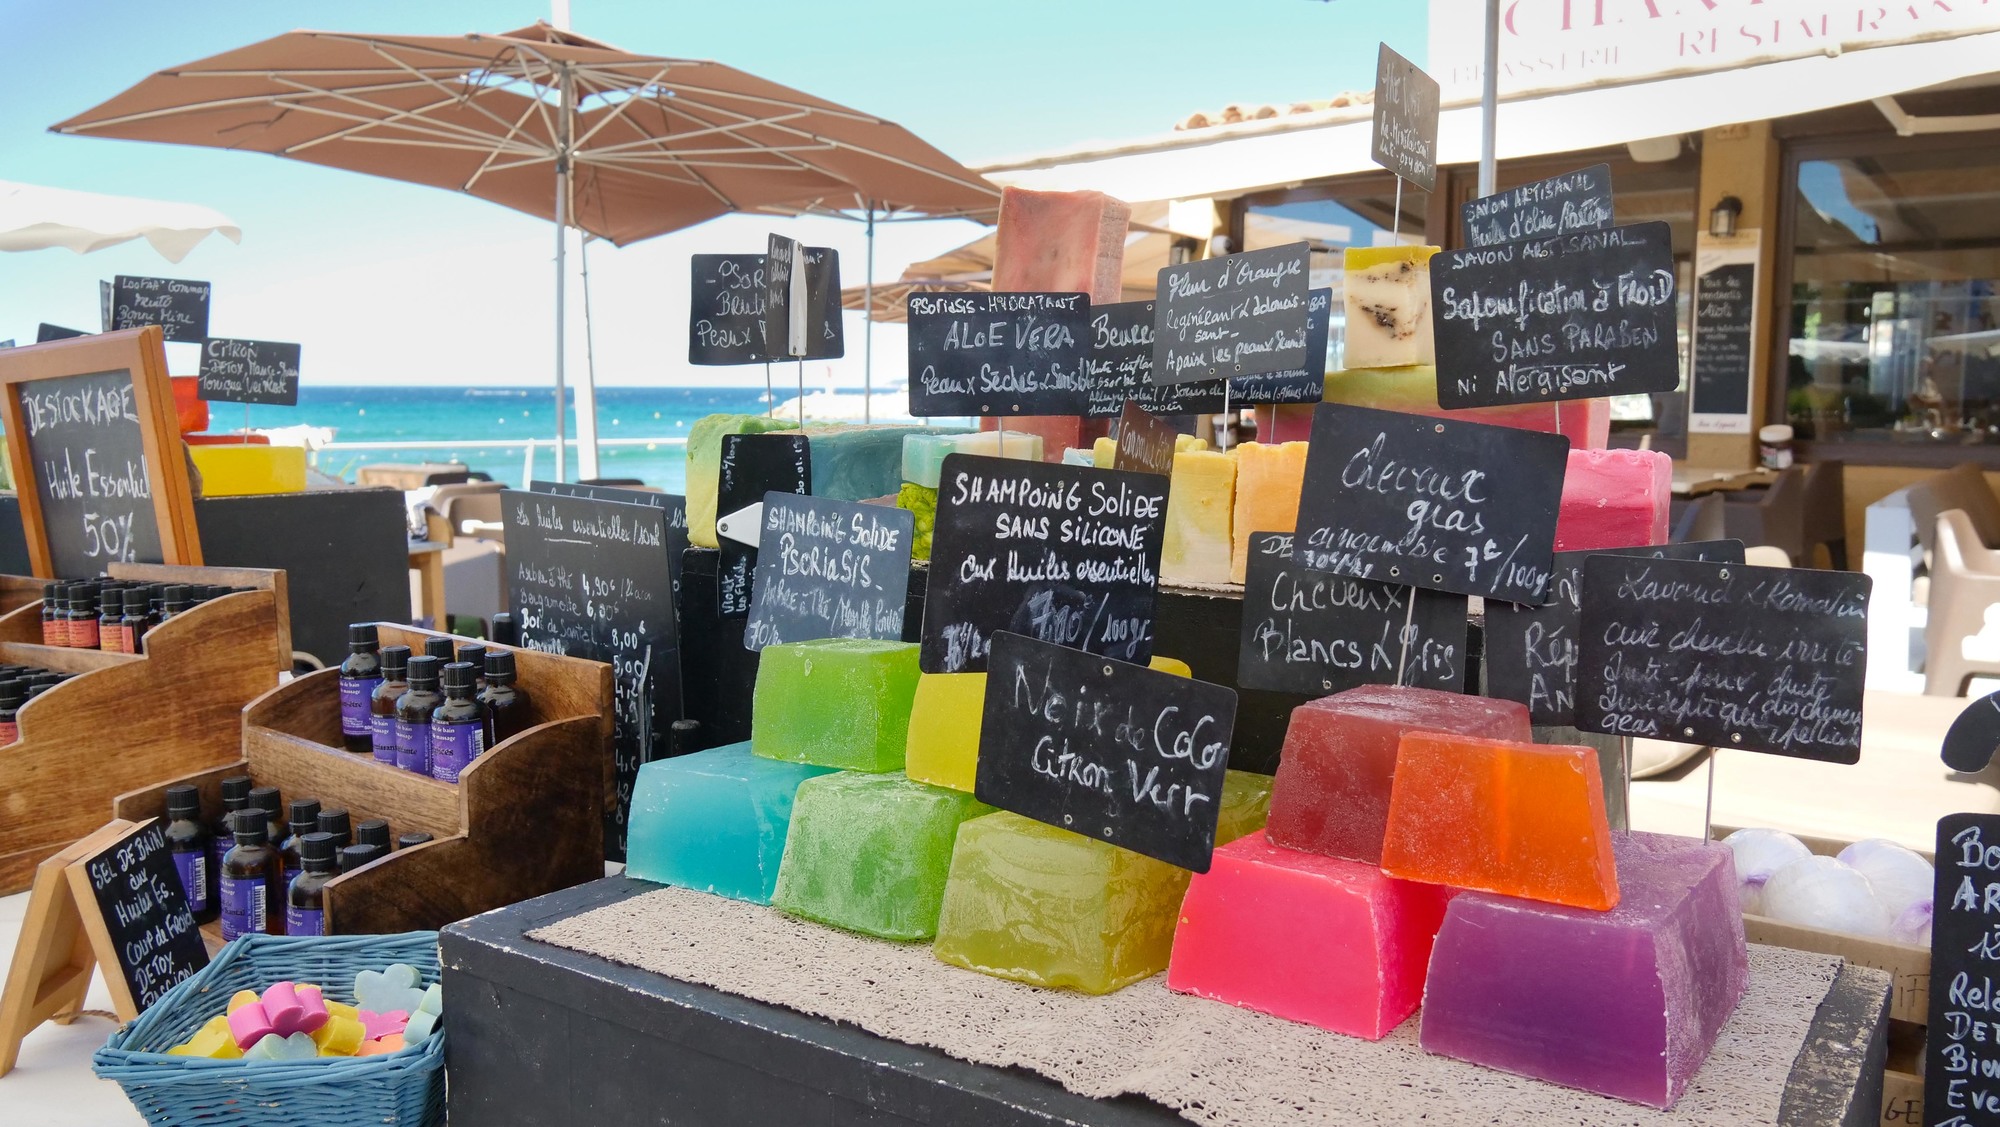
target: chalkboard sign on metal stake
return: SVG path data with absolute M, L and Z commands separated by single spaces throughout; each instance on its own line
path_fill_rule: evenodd
M 724 518 L 762 500 L 768 492 L 809 494 L 812 476 L 809 439 L 803 434 L 764 433 L 725 435 L 722 440 L 718 478 L 717 515 Z M 756 550 L 732 539 L 719 540 L 718 609 L 723 617 L 742 618 L 749 613 L 758 555 Z
M 1991 762 L 1996 750 L 2000 748 L 2000 693 L 1995 691 L 1967 705 L 1952 722 L 1940 749 L 1943 762 L 1954 771 L 1967 774 L 1983 771 Z
M 1923 1068 L 1924 1082 L 1923 1123 L 1928 1127 L 1993 1127 L 2000 1122 L 2000 1081 L 1990 1063 L 1995 1056 L 1995 984 L 2000 981 L 2000 927 L 1995 927 L 1994 906 L 2000 904 L 2000 814 L 1955 813 L 1938 820 L 1935 842 L 1928 1013 Z
M 1371 156 L 1379 165 L 1431 192 L 1435 188 L 1440 87 L 1435 79 L 1383 43 L 1379 46 L 1373 105 Z
M 211 286 L 209 282 L 121 275 L 114 277 L 110 320 L 106 331 L 135 329 L 147 326 L 162 327 L 165 341 L 198 343 L 207 339 Z
M 692 256 L 689 296 L 689 364 L 707 366 L 767 363 L 775 355 L 766 348 L 766 254 L 710 254 Z M 805 359 L 831 359 L 845 354 L 839 301 L 838 253 L 830 247 L 798 247 L 804 261 Z M 788 329 L 791 290 L 786 291 Z
M 1090 343 L 1085 372 L 1089 388 L 1089 416 L 1099 418 L 1119 416 L 1128 400 L 1153 415 L 1168 416 L 1224 412 L 1227 382 L 1220 379 L 1173 384 L 1157 384 L 1151 378 L 1154 350 L 1155 302 L 1143 301 L 1092 305 L 1090 313 Z
M 1210 867 L 1237 702 L 1234 690 L 1002 631 L 993 638 L 982 718 L 974 794 L 980 801 L 1200 873 Z
M 1086 369 L 1093 341 L 1089 295 L 1083 293 L 987 293 L 911 294 L 906 298 L 910 413 L 914 416 L 1082 415 L 1090 412 L 1092 392 Z
M 768 645 L 825 638 L 902 640 L 914 529 L 914 513 L 904 509 L 773 491 L 763 497 L 755 577 L 744 635 L 744 647 L 757 652 Z
M 1302 242 L 1164 267 L 1159 272 L 1155 305 L 1153 381 L 1162 384 L 1293 371 L 1307 367 L 1309 324 L 1309 247 Z
M 203 400 L 241 403 L 247 405 L 252 404 L 296 406 L 299 394 L 301 345 L 292 343 L 210 338 L 204 342 L 198 373 L 198 397 Z
M 1171 476 L 1179 434 L 1172 426 L 1128 400 L 1122 412 L 1116 437 L 1113 469 Z
M 1330 332 L 1332 293 L 1330 288 L 1309 289 L 1306 347 L 1306 362 L 1302 367 L 1287 371 L 1231 378 L 1226 384 L 1226 394 L 1239 405 L 1316 403 L 1324 399 L 1326 362 Z
M 1609 164 L 1597 164 L 1469 201 L 1460 207 L 1465 246 L 1477 247 L 1609 227 L 1614 223 L 1614 202 Z

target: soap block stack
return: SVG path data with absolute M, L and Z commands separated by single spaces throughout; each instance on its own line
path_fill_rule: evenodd
M 961 453 L 1041 462 L 1044 442 L 1040 435 L 1014 431 L 993 431 L 970 433 L 911 432 L 906 427 L 901 449 L 901 485 L 897 492 L 897 505 L 914 513 L 913 559 L 929 560 L 934 529 L 943 460 L 950 454 Z
M 797 428 L 795 421 L 755 415 L 714 414 L 698 419 L 689 430 L 686 452 L 686 508 L 689 543 L 695 547 L 718 548 L 716 529 L 718 491 L 723 437 L 732 434 L 753 434 Z
M 1291 533 L 1295 528 L 1303 482 L 1308 442 L 1298 441 L 1279 444 L 1247 443 L 1232 450 L 1236 463 L 1233 510 L 1231 514 L 1230 582 L 1240 584 L 1245 581 L 1251 533 L 1258 532 Z

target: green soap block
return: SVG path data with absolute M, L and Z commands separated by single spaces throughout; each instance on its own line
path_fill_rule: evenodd
M 930 558 L 932 539 L 935 527 L 938 490 L 905 481 L 898 490 L 898 507 L 914 513 L 913 560 L 926 560 Z
M 822 639 L 769 646 L 762 651 L 752 701 L 752 752 L 769 759 L 868 772 L 901 771 L 904 765 L 908 725 L 919 675 L 918 644 L 860 639 Z
M 811 449 L 812 491 L 815 496 L 852 501 L 864 501 L 895 494 L 902 482 L 903 448 L 910 436 L 947 437 L 969 433 L 963 428 L 848 424 L 813 424 L 806 431 Z
M 954 436 L 914 435 L 906 437 L 902 449 L 901 480 L 935 490 L 939 487 L 943 459 L 953 453 L 1005 457 L 1019 460 L 1042 461 L 1043 436 L 1016 431 L 962 432 Z
M 695 547 L 718 548 L 715 524 L 722 440 L 724 435 L 758 433 L 797 428 L 794 422 L 764 416 L 731 414 L 711 414 L 700 419 L 690 428 L 686 453 L 686 506 L 689 542 Z
M 968 794 L 914 782 L 901 775 L 844 772 L 806 780 L 795 793 L 790 830 L 771 903 L 782 911 L 848 930 L 895 940 L 922 940 L 934 935 L 960 823 L 993 812 Z

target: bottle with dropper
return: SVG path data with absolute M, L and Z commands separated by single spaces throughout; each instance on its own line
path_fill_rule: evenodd
M 380 655 L 383 679 L 371 695 L 371 733 L 373 757 L 379 763 L 394 766 L 398 763 L 398 736 L 396 726 L 396 702 L 407 689 L 407 664 L 412 654 L 408 646 L 392 645 L 381 648 Z

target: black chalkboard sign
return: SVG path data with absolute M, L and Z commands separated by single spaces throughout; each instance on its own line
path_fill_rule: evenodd
M 1957 813 L 1945 816 L 1937 823 L 1927 1035 L 1924 1052 L 1924 1127 L 1993 1127 L 2000 1124 L 2000 1081 L 1991 1068 L 1996 1042 L 1994 985 L 2000 978 L 2000 930 L 1996 930 L 1993 905 L 2000 905 L 2000 814 Z
M 1101 418 L 1118 416 L 1128 400 L 1154 415 L 1171 415 L 1216 413 L 1225 410 L 1223 379 L 1162 385 L 1151 379 L 1154 350 L 1155 302 L 1144 301 L 1092 305 L 1090 313 L 1090 349 L 1085 363 L 1090 395 L 1088 416 Z
M 1168 423 L 1128 401 L 1121 415 L 1115 442 L 1113 469 L 1171 476 L 1179 433 Z
M 1537 608 L 1492 599 L 1485 606 L 1484 651 L 1488 658 L 1486 695 L 1527 705 L 1534 725 L 1573 725 L 1575 716 L 1576 668 L 1581 623 L 1583 561 L 1598 551 L 1557 552 L 1554 557 L 1553 602 Z M 1686 559 L 1735 564 L 1743 563 L 1743 544 L 1738 540 L 1613 549 L 1610 554 L 1659 559 Z
M 1555 527 L 1570 443 L 1561 435 L 1324 403 L 1315 410 L 1298 518 L 1294 560 L 1303 567 L 1356 577 L 1539 605 L 1548 601 Z
M 767 355 L 774 359 L 803 358 L 807 347 L 806 308 L 801 246 L 797 241 L 774 233 L 769 236 L 765 270 L 765 291 L 764 346 Z
M 114 278 L 110 330 L 132 329 L 150 325 L 162 326 L 167 342 L 199 342 L 207 339 L 211 286 L 209 282 L 119 275 Z
M 63 378 L 26 381 L 19 386 L 27 449 L 53 576 L 97 575 L 111 562 L 167 562 L 145 444 L 146 413 L 136 400 L 133 371 L 123 369 Z
M 974 796 L 983 802 L 1200 873 L 1210 866 L 1237 703 L 1234 690 L 1002 631 L 993 638 L 981 728 Z
M 1242 608 L 1237 683 L 1242 688 L 1322 696 L 1367 684 L 1396 684 L 1463 692 L 1467 663 L 1468 599 L 1459 595 L 1309 570 L 1293 563 L 1293 534 L 1260 532 L 1251 534 Z
M 755 578 L 744 638 L 744 647 L 757 652 L 768 645 L 825 638 L 902 640 L 914 533 L 914 513 L 905 509 L 774 491 L 764 495 Z
M 729 434 L 722 438 L 718 484 L 718 518 L 726 517 L 750 505 L 761 502 L 768 492 L 806 494 L 810 492 L 811 464 L 809 440 L 804 434 Z M 752 582 L 757 569 L 758 550 L 731 539 L 720 538 L 718 605 L 721 616 L 741 618 L 751 611 Z
M 705 366 L 753 364 L 792 357 L 771 354 L 765 347 L 765 254 L 699 254 L 691 256 L 689 339 L 689 364 Z M 840 309 L 838 255 L 832 248 L 803 247 L 808 318 L 805 359 L 838 358 L 844 354 L 843 324 Z
M 1440 86 L 1435 79 L 1384 44 L 1380 45 L 1374 94 L 1371 154 L 1375 162 L 1429 192 L 1435 188 L 1438 120 L 1441 98 Z
M 301 348 L 300 344 L 209 337 L 204 343 L 198 374 L 198 396 L 201 400 L 286 406 L 296 406 L 299 393 Z
M 1153 382 L 1163 384 L 1293 371 L 1308 367 L 1308 243 L 1302 242 L 1161 268 L 1155 302 Z
M 1283 372 L 1237 377 L 1229 380 L 1230 406 L 1263 404 L 1316 403 L 1324 398 L 1327 353 L 1333 292 L 1329 287 L 1309 290 L 1305 365 L 1299 368 Z
M 39 323 L 36 338 L 36 343 L 45 343 L 58 340 L 69 339 L 91 335 L 85 331 L 46 323 Z
M 152 820 L 136 826 L 88 858 L 71 865 L 72 884 L 89 930 L 99 917 L 109 942 L 104 947 L 116 954 L 116 971 L 136 1010 L 144 1011 L 175 985 L 208 965 L 208 955 L 187 901 L 160 823 Z
M 533 480 L 529 486 L 531 492 L 544 493 L 603 501 L 644 505 L 663 510 L 668 547 L 671 583 L 677 606 L 681 587 L 681 572 L 685 552 L 689 545 L 687 529 L 686 505 L 684 496 L 653 491 L 578 483 Z
M 1004 630 L 1140 664 L 1150 661 L 1169 479 L 1156 475 L 954 454 L 943 461 L 921 640 L 920 666 L 925 673 L 984 672 L 993 636 Z
M 1941 746 L 1941 758 L 1955 772 L 1974 773 L 1984 770 L 1991 762 L 1996 749 L 2000 749 L 2000 692 L 1990 693 L 1966 706 L 1952 723 Z
M 665 512 L 655 507 L 509 489 L 501 494 L 511 579 L 508 599 L 526 648 L 609 663 L 612 667 L 614 697 L 613 792 L 607 795 L 606 848 L 610 859 L 623 860 L 630 795 L 640 766 L 655 757 L 671 722 L 681 717 L 678 631 L 670 579 Z
M 1610 227 L 1614 221 L 1614 202 L 1609 165 L 1598 164 L 1468 201 L 1460 209 L 1466 245 L 1475 247 Z
M 1682 741 L 1850 764 L 1860 756 L 1869 576 L 1852 573 L 1598 555 L 1585 559 L 1577 674 L 1576 727 L 1588 731 Z
M 1691 364 L 1690 414 L 1745 415 L 1749 410 L 1752 363 L 1752 336 L 1755 301 L 1756 266 L 1749 263 L 1719 265 L 1697 276 L 1694 300 L 1694 323 Z
M 911 294 L 906 298 L 910 413 L 919 417 L 990 415 L 1082 415 L 1090 410 L 1091 392 L 1085 369 L 1093 338 L 1090 327 L 1091 306 L 1086 293 L 995 293 Z
M 1439 253 L 1430 260 L 1430 277 L 1440 406 L 1455 409 L 1674 390 L 1679 380 L 1676 283 L 1669 224 L 1654 222 Z

